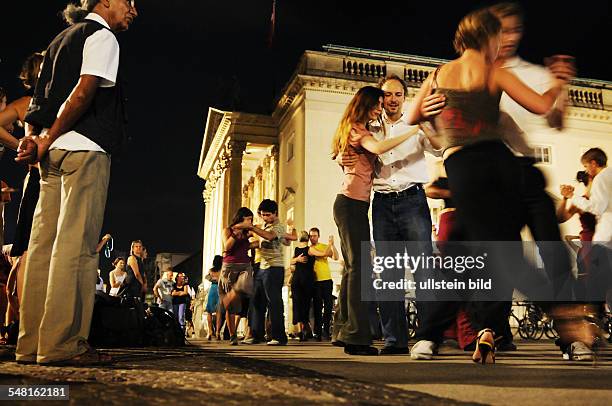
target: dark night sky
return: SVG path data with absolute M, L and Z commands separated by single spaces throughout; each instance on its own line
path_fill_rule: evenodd
M 116 248 L 125 252 L 131 239 L 142 239 L 152 252 L 193 252 L 201 249 L 203 222 L 202 180 L 195 176 L 208 107 L 235 108 L 248 112 L 269 113 L 275 96 L 288 79 L 304 49 L 319 50 L 327 43 L 444 58 L 454 58 L 451 42 L 459 18 L 473 9 L 493 2 L 481 1 L 429 2 L 403 1 L 370 2 L 367 8 L 354 1 L 278 0 L 276 36 L 273 49 L 267 47 L 272 0 L 243 0 L 221 1 L 174 0 L 170 1 L 137 0 L 140 16 L 129 32 L 121 35 L 121 44 L 129 78 L 130 135 L 135 139 L 127 155 L 113 165 L 111 182 L 103 232 L 111 232 L 115 237 Z M 576 55 L 580 77 L 612 80 L 609 64 L 604 62 L 609 51 L 610 2 L 606 1 L 588 1 L 584 3 L 523 1 L 527 16 L 527 29 L 520 52 L 528 61 L 541 62 L 543 57 L 555 53 L 568 53 Z M 17 76 L 22 61 L 33 51 L 42 50 L 65 25 L 57 15 L 67 0 L 19 1 L 4 2 L 2 6 L 3 33 L 0 50 L 0 85 L 9 90 L 9 100 L 22 95 Z M 0 166 L 1 175 L 13 186 L 19 186 L 25 171 L 12 162 L 12 155 L 6 154 Z M 7 241 L 11 241 L 17 206 L 16 201 L 7 208 Z M 231 96 L 237 82 L 240 90 L 239 99 Z

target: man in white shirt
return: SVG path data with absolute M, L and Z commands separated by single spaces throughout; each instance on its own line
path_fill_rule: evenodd
M 607 166 L 607 157 L 604 151 L 599 148 L 591 148 L 584 153 L 581 158 L 581 162 L 589 176 L 593 179 L 589 198 L 583 197 L 574 197 L 574 187 L 567 185 L 561 185 L 561 192 L 562 196 L 570 200 L 570 204 L 585 212 L 590 212 L 596 216 L 597 222 L 593 239 L 593 243 L 603 245 L 610 247 L 612 240 L 612 171 Z
M 63 14 L 70 26 L 53 40 L 47 50 L 32 102 L 25 120 L 28 124 L 27 135 L 20 145 L 17 160 L 29 163 L 40 162 L 41 176 L 40 196 L 34 216 L 24 283 L 20 330 L 16 353 L 17 362 L 47 365 L 69 365 L 78 366 L 108 363 L 111 359 L 92 350 L 87 341 L 91 322 L 98 257 L 96 247 L 102 223 L 110 172 L 110 155 L 123 131 L 123 101 L 119 78 L 119 45 L 114 33 L 127 30 L 138 14 L 132 0 L 81 0 L 80 6 L 69 4 Z

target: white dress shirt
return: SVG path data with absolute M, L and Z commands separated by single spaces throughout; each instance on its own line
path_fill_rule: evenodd
M 110 30 L 108 23 L 99 15 L 95 13 L 89 13 L 85 19 L 92 20 L 98 22 L 108 29 L 100 29 L 86 39 L 83 50 L 83 56 L 80 75 L 92 75 L 100 78 L 99 87 L 111 87 L 115 86 L 119 63 L 119 45 L 115 36 Z M 75 131 L 69 131 L 56 139 L 50 147 L 50 149 L 58 149 L 70 151 L 91 151 L 106 152 L 97 144 L 83 135 Z M 58 112 L 58 116 L 63 111 L 64 104 Z M 44 129 L 43 134 L 49 130 Z
M 526 85 L 539 94 L 543 94 L 551 88 L 554 78 L 549 70 L 545 67 L 528 62 L 516 56 L 507 60 L 504 65 L 504 68 L 509 70 Z M 509 114 L 522 130 L 529 134 L 538 128 L 543 126 L 549 128 L 544 117 L 530 112 L 524 108 L 503 92 L 500 101 L 500 110 Z
M 570 200 L 571 204 L 577 207 L 583 211 L 590 212 L 596 216 L 597 222 L 593 239 L 593 243 L 603 243 L 609 246 L 612 239 L 612 170 L 608 166 L 593 178 L 593 182 L 590 193 L 590 198 L 580 197 L 575 197 Z
M 435 150 L 423 132 L 419 131 L 418 133 L 386 153 L 379 155 L 375 171 L 375 177 L 373 183 L 373 188 L 375 192 L 385 193 L 402 191 L 416 184 L 422 184 L 430 182 L 424 151 L 427 151 L 436 156 L 441 156 L 442 150 Z M 409 125 L 404 114 L 395 122 L 390 122 L 384 112 L 383 119 L 385 125 L 386 135 L 381 131 L 373 134 L 378 140 L 395 137 L 413 130 L 415 126 Z

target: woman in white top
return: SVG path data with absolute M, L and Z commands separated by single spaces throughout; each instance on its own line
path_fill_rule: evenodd
M 117 296 L 118 292 L 124 281 L 126 277 L 127 273 L 125 269 L 126 262 L 124 258 L 118 257 L 113 261 L 113 265 L 115 266 L 114 270 L 110 272 L 109 277 L 110 279 L 111 289 L 109 294 L 112 296 Z

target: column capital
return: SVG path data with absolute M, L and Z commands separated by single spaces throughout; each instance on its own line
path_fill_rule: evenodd
M 241 159 L 245 150 L 247 145 L 247 141 L 243 141 L 229 140 L 227 144 L 228 151 L 230 155 L 232 160 L 235 159 Z

